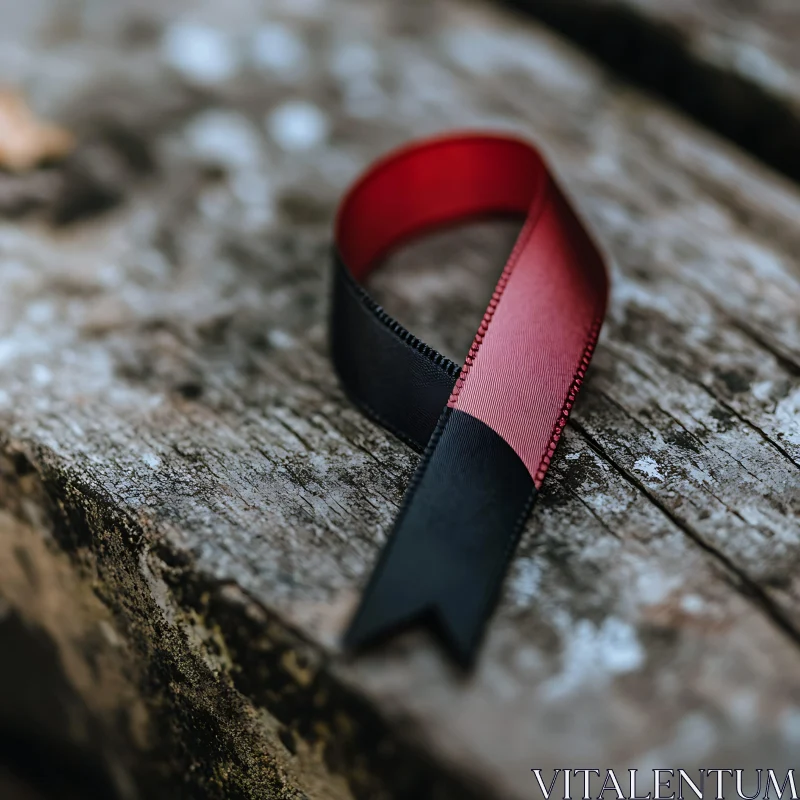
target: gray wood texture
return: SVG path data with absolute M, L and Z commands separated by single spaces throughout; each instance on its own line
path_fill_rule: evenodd
M 319 0 L 112 4 L 59 2 L 18 6 L 3 27 L 2 68 L 41 112 L 75 132 L 79 147 L 63 166 L 0 179 L 0 425 L 2 506 L 58 541 L 104 601 L 142 674 L 138 685 L 192 797 L 527 799 L 535 794 L 532 767 L 790 766 L 800 741 L 800 537 L 800 265 L 800 191 L 692 122 L 626 86 L 550 31 L 480 3 Z M 497 127 L 520 132 L 538 141 L 610 257 L 613 282 L 610 310 L 593 365 L 516 557 L 474 675 L 457 674 L 423 632 L 413 632 L 353 662 L 340 657 L 338 639 L 396 512 L 417 457 L 351 407 L 338 386 L 326 352 L 329 227 L 339 194 L 371 159 L 411 137 L 455 127 Z M 508 226 L 478 225 L 407 248 L 375 279 L 375 293 L 416 333 L 454 358 L 463 357 L 514 234 Z
M 793 0 L 563 0 L 508 0 L 509 3 L 555 26 L 612 65 L 628 79 L 654 90 L 778 169 L 800 180 L 800 66 L 800 6 Z

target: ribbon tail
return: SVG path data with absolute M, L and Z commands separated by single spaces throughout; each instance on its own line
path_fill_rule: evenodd
M 376 643 L 403 629 L 417 624 L 427 627 L 440 641 L 456 661 L 465 669 L 471 665 L 480 639 L 487 613 L 487 593 L 485 576 L 478 569 L 471 575 L 463 575 L 457 580 L 449 580 L 430 571 L 424 553 L 403 553 L 410 548 L 397 548 L 387 555 L 375 572 L 362 600 L 360 607 L 345 636 L 345 647 L 355 650 Z M 409 559 L 423 558 L 421 563 L 415 564 Z
M 504 440 L 482 422 L 462 411 L 447 409 L 440 438 L 421 463 L 389 541 L 375 569 L 345 639 L 345 645 L 353 650 L 374 642 L 414 623 L 422 623 L 432 630 L 462 666 L 471 666 L 486 622 L 492 610 L 507 564 L 536 494 L 533 481 L 522 461 Z

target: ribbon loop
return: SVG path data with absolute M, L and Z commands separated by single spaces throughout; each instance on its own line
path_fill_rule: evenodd
M 354 648 L 420 619 L 432 624 L 458 661 L 466 665 L 473 659 L 486 620 L 492 611 L 505 572 L 584 377 L 602 323 L 607 297 L 607 277 L 602 257 L 553 180 L 537 151 L 525 141 L 503 135 L 465 134 L 425 141 L 391 154 L 368 171 L 343 200 L 337 220 L 332 323 L 332 357 L 345 389 L 366 413 L 415 448 L 426 450 L 405 495 L 403 506 L 345 639 Z M 525 215 L 525 221 L 462 368 L 418 340 L 371 300 L 359 283 L 387 252 L 411 237 L 455 221 L 498 212 Z

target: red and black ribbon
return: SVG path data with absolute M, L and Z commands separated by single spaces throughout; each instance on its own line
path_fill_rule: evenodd
M 336 222 L 332 324 L 332 357 L 346 392 L 368 415 L 424 455 L 406 491 L 403 505 L 346 636 L 346 645 L 356 648 L 422 619 L 435 628 L 458 661 L 467 666 L 474 658 L 484 625 L 494 606 L 506 569 L 549 465 L 588 366 L 604 316 L 608 287 L 603 258 L 552 178 L 537 149 L 523 140 L 503 135 L 461 134 L 419 142 L 388 155 L 368 170 L 343 199 Z M 501 275 L 464 364 L 460 367 L 416 338 L 372 300 L 361 285 L 369 273 L 391 249 L 429 230 L 455 222 L 495 214 L 521 215 L 526 220 Z

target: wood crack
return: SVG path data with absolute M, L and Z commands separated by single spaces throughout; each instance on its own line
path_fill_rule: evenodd
M 736 579 L 730 582 L 778 627 L 791 641 L 796 647 L 800 647 L 800 633 L 791 620 L 762 587 L 752 579 L 728 557 L 711 544 L 649 490 L 647 486 L 634 475 L 615 462 L 602 446 L 580 423 L 573 421 L 572 425 L 594 452 L 614 469 L 620 476 L 640 493 L 668 519 L 699 547 L 724 568 L 726 573 Z
M 641 349 L 646 352 L 666 370 L 679 376 L 701 390 L 715 401 L 728 413 L 759 435 L 766 444 L 776 450 L 795 468 L 800 469 L 800 465 L 784 447 L 773 439 L 760 427 L 738 411 L 712 389 L 689 372 L 681 368 L 671 361 L 667 363 L 661 360 L 658 353 L 642 342 Z M 701 420 L 697 420 L 699 424 L 704 424 Z

